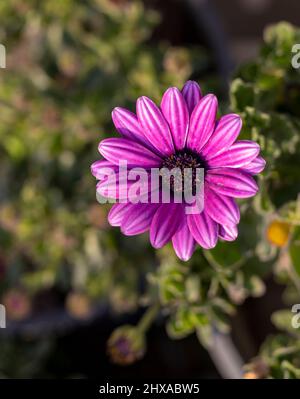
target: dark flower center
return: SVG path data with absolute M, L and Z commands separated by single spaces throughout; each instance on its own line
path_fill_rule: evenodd
M 181 193 L 186 189 L 192 192 L 194 196 L 196 193 L 196 186 L 201 183 L 201 177 L 202 175 L 198 172 L 202 169 L 206 170 L 206 163 L 199 155 L 192 152 L 188 150 L 183 150 L 175 153 L 164 159 L 160 169 L 160 173 L 162 177 L 162 181 L 163 185 L 169 184 L 171 189 L 175 193 Z M 166 168 L 169 171 L 178 171 L 178 173 L 174 173 L 174 175 L 170 175 L 169 172 L 166 172 Z

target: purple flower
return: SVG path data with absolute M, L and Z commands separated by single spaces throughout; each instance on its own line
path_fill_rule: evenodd
M 100 194 L 105 194 L 103 168 L 110 167 L 112 171 L 117 171 L 119 160 L 126 160 L 128 168 L 141 167 L 149 171 L 153 168 L 169 168 L 178 167 L 182 170 L 187 167 L 193 168 L 200 167 L 204 169 L 204 210 L 200 213 L 186 215 L 185 208 L 186 204 L 173 201 L 169 203 L 118 203 L 113 206 L 108 217 L 111 226 L 120 226 L 122 232 L 127 235 L 135 235 L 150 230 L 150 243 L 156 248 L 160 248 L 171 240 L 177 256 L 185 261 L 191 257 L 197 243 L 206 250 L 215 247 L 219 238 L 228 241 L 236 240 L 238 233 L 237 227 L 241 214 L 234 198 L 245 198 L 254 196 L 259 191 L 253 175 L 261 172 L 265 166 L 265 161 L 259 156 L 260 146 L 252 141 L 244 140 L 236 141 L 242 126 L 241 118 L 235 114 L 229 114 L 217 119 L 218 100 L 212 93 L 202 97 L 199 85 L 193 81 L 188 81 L 181 91 L 176 88 L 170 88 L 164 93 L 160 107 L 147 97 L 137 99 L 136 114 L 122 108 L 114 108 L 112 115 L 113 121 L 121 137 L 102 140 L 99 145 L 99 151 L 105 160 L 96 161 L 91 167 L 93 175 L 100 180 L 97 187 Z M 115 195 L 115 199 L 121 199 L 122 178 L 118 178 L 118 189 Z M 112 193 L 108 189 L 107 196 Z M 127 182 L 129 187 L 133 183 Z

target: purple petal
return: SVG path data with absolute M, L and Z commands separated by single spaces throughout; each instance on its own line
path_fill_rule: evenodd
M 158 208 L 160 204 L 130 204 L 128 209 L 129 209 L 124 218 L 121 224 L 121 230 L 123 234 L 130 236 L 139 234 L 143 233 L 149 229 L 154 215 Z
M 192 214 L 187 216 L 188 226 L 194 238 L 198 243 L 202 247 L 206 249 L 214 248 L 217 243 L 218 237 L 218 225 L 205 211 L 200 214 Z
M 232 146 L 225 150 L 220 152 L 214 157 L 209 159 L 208 163 L 210 168 L 221 167 L 226 167 L 237 168 L 242 167 L 250 163 L 259 154 L 260 148 L 258 144 L 252 141 L 244 140 L 236 141 Z
M 187 138 L 187 147 L 193 151 L 200 152 L 202 148 L 206 143 L 212 134 L 214 129 L 217 110 L 218 104 L 217 99 L 213 94 L 209 94 L 202 98 L 195 108 L 191 116 L 189 130 Z
M 171 203 L 169 204 L 161 204 L 154 216 L 151 224 L 150 231 L 150 242 L 154 248 L 160 248 L 164 246 L 172 237 L 176 232 L 180 226 L 184 217 L 184 210 L 182 204 Z
M 171 155 L 174 151 L 174 146 L 169 126 L 162 113 L 155 103 L 150 99 L 144 96 L 137 99 L 137 115 L 145 136 L 159 152 L 163 155 Z
M 223 195 L 218 194 L 212 190 L 211 191 L 207 185 L 205 188 L 205 212 L 214 220 L 221 225 L 226 224 L 235 224 L 239 223 L 240 217 L 240 212 L 238 207 L 234 199 Z
M 99 145 L 99 152 L 109 161 L 117 165 L 120 160 L 127 160 L 127 167 L 139 167 L 137 166 L 148 168 L 153 167 L 157 167 L 161 164 L 161 159 L 151 151 L 140 144 L 124 138 L 109 138 L 101 141 Z
M 235 141 L 239 134 L 242 126 L 242 121 L 239 115 L 233 114 L 229 114 L 220 118 L 220 119 L 217 123 L 215 130 L 211 136 L 209 140 L 201 152 L 203 156 L 207 159 L 211 158 L 221 151 L 228 149 Z
M 255 181 L 248 173 L 242 172 L 240 170 L 225 168 L 216 169 L 208 170 L 206 176 L 205 183 L 209 184 L 209 188 L 212 189 L 219 194 L 239 198 L 246 198 L 254 196 L 258 192 L 258 187 Z
M 234 241 L 238 236 L 238 232 L 237 225 L 221 225 L 223 226 L 219 226 L 219 237 L 222 239 L 226 241 Z
M 108 215 L 108 222 L 109 222 L 111 226 L 120 226 L 128 209 L 128 207 L 132 204 L 122 203 L 117 203 L 112 206 Z
M 130 139 L 134 141 L 137 139 L 144 139 L 138 120 L 135 114 L 125 109 L 120 107 L 116 107 L 112 112 L 112 119 L 116 128 L 121 135 L 125 138 Z
M 172 239 L 172 243 L 175 251 L 177 255 L 180 259 L 184 261 L 188 261 L 191 257 L 194 251 L 195 247 L 195 241 L 188 227 L 186 219 L 182 224 L 182 227 L 179 228 L 177 232 L 173 235 Z
M 187 81 L 184 86 L 182 90 L 182 93 L 187 105 L 189 112 L 190 116 L 191 115 L 196 105 L 198 104 L 202 97 L 202 95 L 200 87 L 197 82 L 193 81 Z
M 161 105 L 161 109 L 164 116 L 170 127 L 173 139 L 174 144 L 177 150 L 181 150 L 185 145 L 186 137 L 188 129 L 189 119 L 189 115 L 186 103 L 180 91 L 176 88 L 169 88 L 165 93 L 162 99 Z
M 248 164 L 243 166 L 241 169 L 241 170 L 252 174 L 256 174 L 261 173 L 264 169 L 266 165 L 266 161 L 260 156 L 258 156 Z
M 118 107 L 113 110 L 112 114 L 112 118 L 115 126 L 119 133 L 125 138 L 127 138 L 133 141 L 137 141 L 154 152 L 156 152 L 152 144 L 148 141 L 144 135 L 140 125 L 138 119 L 135 114 L 121 107 Z
M 94 162 L 91 166 L 91 172 L 94 177 L 99 180 L 103 179 L 109 175 L 109 174 L 114 173 L 118 170 L 118 166 L 114 165 L 110 162 L 106 160 L 99 160 Z

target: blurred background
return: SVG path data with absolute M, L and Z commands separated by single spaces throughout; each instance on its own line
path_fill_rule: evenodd
M 0 303 L 5 305 L 7 313 L 7 329 L 0 329 L 0 377 L 8 378 L 131 376 L 146 377 L 191 377 L 208 378 L 219 377 L 218 371 L 195 334 L 182 333 L 182 340 L 172 340 L 164 322 L 171 312 L 165 297 L 165 308 L 147 334 L 147 354 L 137 363 L 126 367 L 113 364 L 107 353 L 107 340 L 116 327 L 123 324 L 136 324 L 145 311 L 161 294 L 169 277 L 166 271 L 176 263 L 166 248 L 156 253 L 150 246 L 146 237 L 124 237 L 107 223 L 108 206 L 98 204 L 95 195 L 95 181 L 90 172 L 90 164 L 99 158 L 96 147 L 102 138 L 116 134 L 111 121 L 111 110 L 118 105 L 134 110 L 135 99 L 142 94 L 159 101 L 163 91 L 169 86 L 181 87 L 186 80 L 193 79 L 200 83 L 204 92 L 215 92 L 219 97 L 222 111 L 239 111 L 231 81 L 236 77 L 253 82 L 261 76 L 257 73 L 250 76 L 250 67 L 241 71 L 240 67 L 268 53 L 261 50 L 265 26 L 284 20 L 300 26 L 299 2 L 295 0 L 163 0 L 130 1 L 126 0 L 63 0 L 59 1 L 11 0 L 0 3 L 0 42 L 7 47 L 7 68 L 0 71 Z M 231 297 L 226 294 L 226 301 L 239 305 L 230 321 L 234 340 L 245 362 L 255 356 L 266 336 L 276 330 L 269 317 L 272 312 L 283 307 L 282 294 L 284 287 L 270 273 L 279 254 L 270 251 L 269 258 L 260 258 L 263 265 L 255 275 L 240 275 L 245 283 L 240 291 L 232 291 L 238 284 L 230 280 Z M 278 180 L 269 182 L 270 198 L 276 210 L 298 194 L 299 169 L 294 165 L 293 179 L 284 181 L 292 187 L 279 197 L 276 190 L 282 189 Z M 262 233 L 268 216 L 257 211 L 255 217 L 250 213 L 256 209 L 254 204 L 249 212 L 245 231 L 249 232 L 251 223 L 255 223 L 255 248 L 266 244 Z M 296 77 L 298 93 L 293 93 L 285 111 L 299 118 L 299 78 Z M 279 87 L 274 74 L 260 85 L 270 93 Z M 281 112 L 281 99 L 275 104 L 263 103 L 261 110 L 271 109 Z M 232 251 L 220 247 L 222 257 L 231 265 Z M 199 253 L 191 265 L 191 270 L 197 270 L 196 262 L 206 262 Z M 245 259 L 247 253 L 242 240 L 239 249 Z M 249 131 L 254 132 L 256 126 L 249 116 Z M 278 156 L 282 165 L 292 158 Z M 279 67 L 284 71 L 290 68 L 287 62 Z M 217 276 L 209 274 L 207 278 L 210 283 Z M 229 279 L 240 279 L 234 271 Z M 269 151 L 274 154 L 274 145 Z

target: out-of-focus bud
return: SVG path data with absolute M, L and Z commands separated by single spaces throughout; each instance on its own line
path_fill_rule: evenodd
M 168 50 L 165 55 L 163 64 L 166 71 L 172 74 L 180 75 L 185 78 L 191 74 L 192 70 L 189 52 L 186 49 L 173 47 Z
M 132 312 L 136 310 L 138 305 L 137 303 L 138 299 L 136 293 L 131 290 L 121 286 L 116 286 L 111 292 L 109 296 L 111 305 L 112 305 L 113 311 L 118 314 L 127 313 L 128 313 Z
M 267 377 L 269 373 L 269 368 L 265 361 L 260 358 L 254 358 L 251 363 L 245 366 L 245 370 L 246 370 L 243 377 L 245 379 L 263 379 Z
M 116 329 L 112 334 L 109 339 L 107 343 L 107 350 L 112 362 L 121 365 L 128 365 L 133 363 L 139 360 L 144 356 L 146 349 L 146 345 L 144 333 L 140 332 L 138 328 L 130 325 L 125 325 Z
M 288 251 L 281 251 L 275 264 L 275 268 L 276 272 L 280 273 L 284 272 L 285 273 L 289 272 L 293 266 L 292 264 L 290 255 Z
M 90 298 L 84 293 L 80 292 L 70 292 L 67 297 L 66 299 L 65 306 L 68 313 L 74 318 L 83 320 L 88 318 L 91 316 L 92 310 L 92 306 Z
M 5 293 L 2 298 L 2 303 L 5 307 L 6 313 L 8 319 L 20 321 L 26 319 L 30 315 L 32 308 L 31 299 L 25 291 L 18 289 L 11 289 Z
M 267 230 L 267 238 L 270 243 L 278 247 L 284 247 L 288 242 L 290 234 L 291 229 L 291 225 L 289 223 L 277 220 L 274 220 L 268 225 Z
M 5 205 L 0 207 L 0 225 L 5 229 L 11 232 L 15 233 L 19 226 L 20 222 L 19 218 L 17 216 L 15 211 L 13 207 L 9 205 Z
M 68 78 L 74 78 L 80 73 L 81 65 L 81 61 L 76 52 L 75 52 L 71 49 L 65 48 L 62 52 L 59 58 L 58 59 L 59 66 L 63 74 Z
M 65 250 L 70 250 L 74 248 L 76 244 L 76 240 L 69 234 L 68 236 L 63 229 L 59 227 L 58 227 L 52 230 L 51 237 L 52 238 L 54 243 L 57 247 L 58 248 L 62 248 Z
M 107 221 L 107 209 L 104 207 L 98 205 L 100 204 L 94 204 L 89 207 L 87 216 L 90 224 L 94 225 L 96 227 L 101 229 L 105 229 L 109 227 L 109 225 Z
M 47 104 L 43 109 L 42 114 L 42 121 L 46 128 L 51 129 L 59 129 L 61 126 L 61 117 L 59 111 L 55 106 Z
M 245 288 L 241 286 L 239 286 L 235 284 L 230 284 L 228 288 L 228 294 L 230 298 L 235 304 L 239 305 L 243 303 L 247 295 L 247 292 Z

